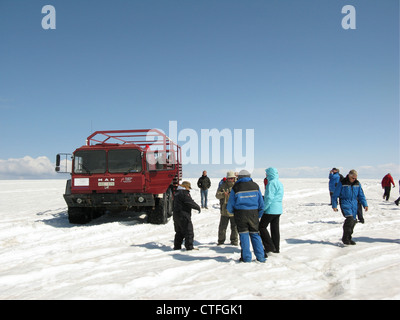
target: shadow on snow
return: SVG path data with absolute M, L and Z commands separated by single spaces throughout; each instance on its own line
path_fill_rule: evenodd
M 36 216 L 43 216 L 46 218 L 35 221 L 38 222 L 42 222 L 46 224 L 55 228 L 64 228 L 83 227 L 87 227 L 109 223 L 117 222 L 124 225 L 129 226 L 139 224 L 143 224 L 147 223 L 147 215 L 142 212 L 134 212 L 130 211 L 114 213 L 115 212 L 109 212 L 93 220 L 86 224 L 71 224 L 68 219 L 68 214 L 66 209 L 59 209 L 55 210 L 49 210 L 37 213 Z M 48 216 L 52 216 L 49 220 Z
M 218 256 L 199 256 L 198 253 L 205 253 L 209 250 L 214 251 L 219 254 L 229 254 L 240 253 L 240 248 L 235 246 L 218 246 L 215 244 L 202 244 L 196 241 L 194 241 L 195 246 L 199 248 L 199 250 L 191 250 L 189 251 L 185 249 L 177 250 L 173 250 L 173 242 L 171 239 L 171 246 L 155 242 L 151 242 L 142 244 L 134 245 L 136 244 L 130 246 L 135 247 L 141 247 L 145 248 L 149 250 L 160 250 L 165 252 L 169 252 L 174 259 L 182 261 L 195 261 L 214 260 L 218 262 L 222 262 L 227 263 L 232 261 L 233 259 L 227 257 L 222 255 Z

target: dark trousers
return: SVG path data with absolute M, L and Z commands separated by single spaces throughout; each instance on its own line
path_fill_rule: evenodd
M 343 243 L 348 243 L 351 241 L 354 228 L 357 222 L 358 221 L 354 219 L 353 216 L 347 216 L 343 225 L 343 234 L 342 239 Z
M 384 187 L 384 193 L 383 197 L 384 197 L 386 201 L 388 201 L 390 196 L 391 186 L 387 186 L 389 187 Z
M 231 244 L 237 245 L 238 243 L 238 238 L 239 238 L 237 229 L 234 216 L 231 217 L 227 216 L 221 215 L 218 233 L 218 244 L 223 244 L 225 241 L 226 237 L 226 233 L 229 222 L 230 222 L 231 230 L 230 238 Z
M 357 217 L 359 221 L 359 222 L 364 223 L 363 212 L 363 208 L 361 202 L 358 201 Z
M 280 236 L 279 223 L 280 215 L 263 214 L 259 226 L 260 234 L 263 244 L 265 252 L 279 252 L 280 248 Z M 267 229 L 267 228 L 270 223 L 271 231 L 271 237 Z
M 193 242 L 194 236 L 193 225 L 191 219 L 191 217 L 186 215 L 175 215 L 173 216 L 175 233 L 174 244 L 174 250 L 178 250 L 181 249 L 182 244 L 185 239 L 185 247 L 188 251 L 193 249 Z

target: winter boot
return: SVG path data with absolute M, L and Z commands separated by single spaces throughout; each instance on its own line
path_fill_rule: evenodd
M 256 256 L 257 261 L 261 262 L 265 262 L 266 261 L 265 256 L 264 248 L 262 243 L 261 238 L 258 232 L 256 233 L 250 233 L 250 236 L 253 249 Z
M 247 262 L 251 262 L 252 258 L 252 255 L 250 249 L 250 244 L 249 233 L 247 232 L 245 233 L 240 233 L 239 235 L 240 239 L 241 251 L 241 257 L 240 261 Z

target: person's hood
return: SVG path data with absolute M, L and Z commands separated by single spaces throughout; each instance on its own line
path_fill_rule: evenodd
M 276 168 L 271 167 L 265 170 L 267 175 L 267 178 L 269 181 L 274 179 L 278 179 L 279 177 L 278 172 Z
M 252 178 L 250 177 L 241 177 L 243 178 L 240 178 L 235 182 L 238 183 L 252 181 Z

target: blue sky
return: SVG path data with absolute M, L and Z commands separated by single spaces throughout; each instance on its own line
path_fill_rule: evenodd
M 273 165 L 289 176 L 327 176 L 327 169 L 339 167 L 346 171 L 357 168 L 360 176 L 380 178 L 389 169 L 396 179 L 400 178 L 399 127 L 399 0 L 393 0 L 250 0 L 175 0 L 117 1 L 0 0 L 0 178 L 19 177 L 17 164 L 29 157 L 25 176 L 40 177 L 46 175 L 46 168 L 29 174 L 30 166 L 53 161 L 57 152 L 71 152 L 83 143 L 91 131 L 145 128 L 161 128 L 168 134 L 169 121 L 177 121 L 179 131 L 189 127 L 200 134 L 201 129 L 254 129 L 255 174 L 262 176 L 262 169 Z M 199 176 L 203 168 L 216 177 L 235 166 L 201 164 L 184 166 L 187 176 Z M 351 4 L 356 8 L 356 30 L 342 29 L 342 7 Z M 49 4 L 56 8 L 56 30 L 42 29 L 42 7 Z

